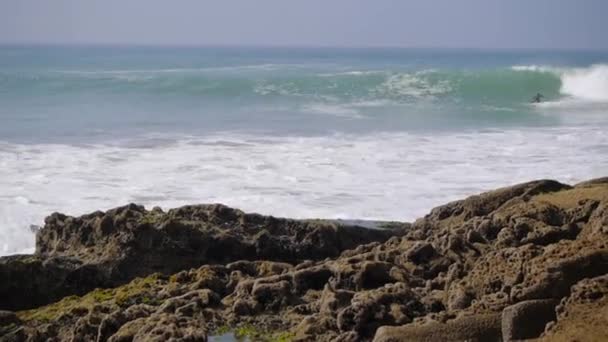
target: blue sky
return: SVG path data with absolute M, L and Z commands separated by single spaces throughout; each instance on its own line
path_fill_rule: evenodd
M 430 47 L 521 48 L 569 48 L 608 49 L 608 1 L 604 0 L 313 0 L 294 1 L 290 0 L 102 0 L 1 0 L 0 5 L 0 43 L 63 43 L 185 45 L 271 45 L 304 46 L 383 46 Z

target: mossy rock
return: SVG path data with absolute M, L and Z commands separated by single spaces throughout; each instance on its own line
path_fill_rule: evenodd
M 136 278 L 131 282 L 118 288 L 110 289 L 96 289 L 82 296 L 72 296 L 66 297 L 59 301 L 39 308 L 17 312 L 17 316 L 24 321 L 36 321 L 47 322 L 55 320 L 65 314 L 76 312 L 87 312 L 97 304 L 106 304 L 110 306 L 123 307 L 141 303 L 151 305 L 159 305 L 160 301 L 155 298 L 151 294 L 154 290 L 161 280 L 158 274 L 154 274 L 145 278 Z
M 294 334 L 290 332 L 265 332 L 251 325 L 247 325 L 234 328 L 227 326 L 223 326 L 216 329 L 213 335 L 219 336 L 228 334 L 232 332 L 237 340 L 245 340 L 257 342 L 289 342 L 293 340 Z

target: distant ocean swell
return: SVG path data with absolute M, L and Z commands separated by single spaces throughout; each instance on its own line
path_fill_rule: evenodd
M 504 105 L 524 103 L 533 95 L 540 91 L 548 100 L 558 100 L 564 98 L 574 98 L 592 101 L 608 101 L 608 65 L 595 65 L 584 68 L 557 68 L 546 66 L 514 66 L 510 68 L 463 70 L 436 69 L 405 71 L 377 70 L 349 71 L 330 73 L 316 72 L 292 65 L 271 65 L 238 67 L 187 69 L 76 71 L 0 72 L 0 88 L 8 93 L 18 95 L 25 92 L 42 96 L 73 94 L 101 93 L 125 95 L 134 94 L 158 96 L 203 97 L 220 99 L 263 97 L 269 99 L 297 100 L 302 98 L 331 101 L 392 101 L 400 103 L 408 103 L 425 100 L 463 101 L 467 103 L 491 103 Z

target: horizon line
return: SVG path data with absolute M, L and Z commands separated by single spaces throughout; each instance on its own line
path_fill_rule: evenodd
M 450 46 L 428 45 L 359 45 L 301 44 L 235 44 L 229 43 L 225 44 L 203 43 L 144 43 L 122 42 L 44 42 L 28 41 L 18 42 L 0 41 L 0 47 L 101 47 L 150 48 L 239 48 L 298 49 L 367 49 L 371 50 L 396 49 L 443 50 L 459 50 L 512 51 L 516 50 L 523 51 L 594 51 L 603 52 L 608 51 L 608 47 L 529 47 L 524 46 L 520 47 L 491 47 L 469 46 Z

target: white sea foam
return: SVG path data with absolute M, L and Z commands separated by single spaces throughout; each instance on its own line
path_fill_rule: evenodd
M 292 85 L 288 84 L 281 84 L 281 85 L 265 82 L 260 82 L 255 85 L 253 91 L 260 95 L 271 95 L 294 96 L 300 96 L 303 94 L 300 94 L 296 91 Z
M 516 110 L 515 108 L 509 107 L 500 106 L 488 105 L 481 105 L 480 108 L 486 111 L 495 112 L 515 112 Z
M 246 210 L 281 216 L 411 220 L 424 214 L 434 206 L 488 189 L 537 178 L 554 178 L 568 183 L 604 175 L 608 167 L 608 137 L 603 126 L 497 131 L 419 134 L 393 133 L 315 137 L 278 137 L 225 134 L 203 138 L 185 137 L 156 137 L 111 145 L 78 146 L 54 144 L 26 145 L 0 142 L 0 255 L 32 250 L 34 237 L 29 225 L 42 225 L 44 217 L 55 210 L 74 215 L 134 202 L 148 206 L 159 205 L 165 208 L 194 203 L 220 202 Z
M 561 68 L 546 66 L 531 65 L 529 66 L 513 66 L 512 69 L 518 71 L 545 72 L 556 74 L 560 77 L 561 83 L 561 93 L 568 97 L 580 100 L 599 102 L 608 102 L 608 65 L 603 64 L 599 64 L 583 68 Z M 566 98 L 566 105 L 572 104 L 572 99 Z
M 351 103 L 350 104 L 351 107 L 360 108 L 385 107 L 384 106 L 396 105 L 399 104 L 395 102 L 387 99 L 376 99 L 374 100 L 367 100 L 355 101 Z
M 588 68 L 568 70 L 561 75 L 562 85 L 561 89 L 562 93 L 578 98 L 594 101 L 608 102 L 608 65 L 595 65 Z
M 375 75 L 379 75 L 386 74 L 386 71 L 382 70 L 366 70 L 362 71 L 356 70 L 352 70 L 354 71 L 349 71 L 330 73 L 322 73 L 317 75 L 321 77 L 352 76 L 362 76 Z
M 562 69 L 555 67 L 540 65 L 518 65 L 510 67 L 512 70 L 517 71 L 540 72 L 553 73 L 559 73 L 564 69 Z
M 419 98 L 432 97 L 450 92 L 452 88 L 449 81 L 445 80 L 433 83 L 423 77 L 426 73 L 424 70 L 423 72 L 411 74 L 407 73 L 402 73 L 391 75 L 383 84 L 378 87 L 377 92 L 382 94 L 386 94 L 390 97 L 401 97 L 403 96 Z
M 302 108 L 304 112 L 319 114 L 324 114 L 336 116 L 341 117 L 345 117 L 357 119 L 364 118 L 357 109 L 352 107 L 347 104 L 336 104 L 318 103 L 307 105 Z

